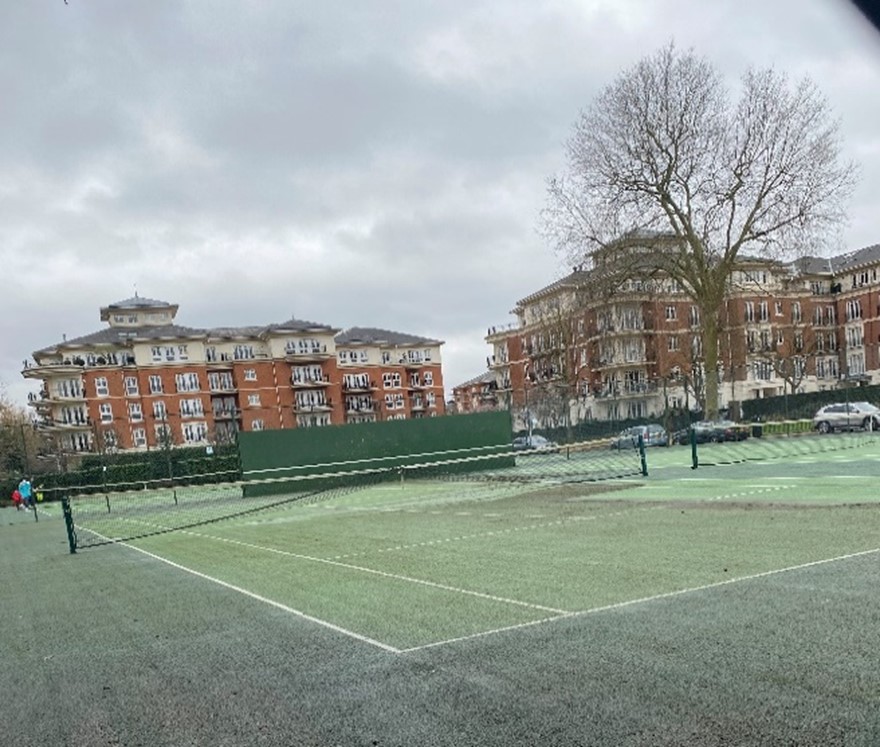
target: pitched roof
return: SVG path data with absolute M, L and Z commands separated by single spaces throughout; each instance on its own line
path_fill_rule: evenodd
M 377 344 L 396 345 L 443 344 L 442 341 L 398 332 L 374 328 L 352 327 L 335 336 L 336 344 Z
M 174 305 L 164 301 L 140 297 L 137 294 L 133 297 L 112 303 L 107 306 L 108 309 L 122 309 L 145 308 L 153 308 L 170 307 Z
M 92 345 L 123 345 L 134 340 L 174 339 L 200 337 L 205 334 L 205 330 L 174 325 L 165 325 L 161 326 L 131 327 L 111 327 L 78 337 L 59 342 L 36 351 L 35 354 L 50 354 L 56 352 L 60 349 Z
M 264 329 L 268 332 L 286 332 L 291 331 L 295 332 L 310 331 L 339 331 L 338 328 L 334 328 L 329 325 L 311 321 L 292 318 L 284 322 L 271 324 Z
M 467 381 L 455 386 L 454 389 L 458 389 L 484 383 L 496 383 L 496 376 L 494 372 L 488 371 Z

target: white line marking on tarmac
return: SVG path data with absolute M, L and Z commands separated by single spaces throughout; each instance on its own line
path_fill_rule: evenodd
M 880 553 L 880 547 L 868 550 L 861 551 L 773 570 L 757 573 L 713 583 L 616 603 L 579 611 L 543 620 L 486 631 L 466 636 L 440 641 L 400 650 L 402 654 L 488 636 L 498 633 L 565 618 L 580 617 L 675 597 L 775 575 L 864 556 Z

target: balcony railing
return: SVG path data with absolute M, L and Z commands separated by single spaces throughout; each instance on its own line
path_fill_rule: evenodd
M 328 399 L 324 401 L 306 402 L 294 402 L 293 409 L 295 413 L 324 412 L 332 410 L 332 401 Z
M 313 375 L 302 375 L 292 374 L 291 379 L 291 383 L 294 387 L 307 388 L 315 388 L 327 386 L 331 383 L 328 374 L 322 374 L 321 376 Z
M 343 392 L 367 392 L 375 390 L 377 388 L 375 382 L 371 380 L 367 380 L 362 382 L 355 382 L 343 380 L 342 388 Z

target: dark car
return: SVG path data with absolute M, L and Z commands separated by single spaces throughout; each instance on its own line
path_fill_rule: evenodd
M 538 451 L 555 453 L 559 452 L 559 445 L 539 435 L 534 434 L 530 436 L 523 436 L 514 438 L 513 443 L 513 447 L 514 451 L 521 451 L 536 452 Z
M 666 431 L 662 426 L 654 424 L 634 426 L 626 429 L 611 440 L 610 447 L 613 449 L 622 449 L 637 448 L 638 444 L 639 436 L 641 436 L 645 447 L 652 446 L 667 446 L 669 443 L 669 437 Z
M 738 424 L 730 420 L 706 421 L 694 422 L 690 428 L 682 429 L 673 434 L 673 443 L 687 445 L 691 443 L 690 431 L 693 430 L 695 440 L 697 444 L 708 443 L 718 443 L 726 441 L 739 441 L 750 437 L 750 431 L 748 426 Z

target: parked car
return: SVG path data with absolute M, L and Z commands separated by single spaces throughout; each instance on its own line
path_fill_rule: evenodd
M 867 429 L 880 430 L 880 409 L 868 402 L 861 401 L 848 403 L 834 403 L 824 406 L 817 411 L 813 418 L 813 426 L 821 433 L 828 433 L 838 430 L 846 430 Z
M 652 446 L 667 446 L 669 443 L 669 437 L 667 432 L 662 426 L 655 424 L 649 424 L 630 427 L 624 430 L 610 442 L 611 449 L 624 449 L 637 448 L 639 436 L 641 436 L 645 447 Z
M 545 451 L 554 453 L 558 453 L 560 449 L 558 444 L 539 435 L 535 434 L 529 436 L 514 437 L 513 444 L 514 451 Z
M 748 426 L 739 424 L 729 420 L 721 420 L 713 421 L 705 420 L 693 423 L 690 427 L 674 432 L 672 442 L 688 446 L 691 442 L 690 430 L 693 430 L 696 443 L 718 443 L 726 441 L 739 441 L 750 437 L 750 430 Z

